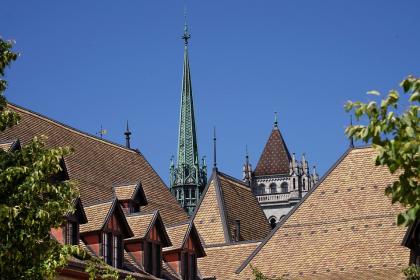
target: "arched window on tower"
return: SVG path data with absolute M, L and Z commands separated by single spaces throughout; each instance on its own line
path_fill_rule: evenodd
M 261 183 L 260 185 L 259 183 L 258 190 L 258 194 L 265 194 L 265 185 Z
M 270 186 L 270 193 L 273 194 L 277 193 L 277 187 L 275 183 L 271 183 Z
M 288 186 L 287 182 L 284 182 L 282 183 L 280 189 L 281 187 L 281 193 L 287 193 L 288 191 Z
M 276 226 L 276 218 L 275 217 L 271 217 L 269 220 L 270 225 L 273 230 Z
M 293 190 L 297 189 L 296 188 L 296 178 L 293 178 Z

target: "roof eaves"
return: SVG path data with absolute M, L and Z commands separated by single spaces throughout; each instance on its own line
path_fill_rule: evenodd
M 306 200 L 329 175 L 343 160 L 353 149 L 361 149 L 359 148 L 353 148 L 349 147 L 343 154 L 328 170 L 321 178 L 315 186 L 310 190 L 308 192 L 292 209 L 277 225 L 264 240 L 241 265 L 234 273 L 239 274 L 249 263 L 257 254 L 262 248 L 273 236 L 289 218 L 299 207 L 302 203 L 303 204 Z

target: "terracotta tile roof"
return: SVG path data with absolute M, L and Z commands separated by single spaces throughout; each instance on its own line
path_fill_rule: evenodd
M 114 191 L 116 196 L 118 200 L 128 200 L 132 199 L 134 195 L 134 191 L 136 190 L 137 184 L 129 184 L 131 185 L 126 185 L 118 186 L 114 187 Z
M 113 203 L 113 201 L 103 203 L 94 205 L 86 207 L 85 205 L 84 209 L 85 213 L 88 220 L 88 223 L 80 225 L 80 233 L 85 233 L 94 231 L 98 231 L 102 229 L 110 211 Z
M 235 271 L 240 265 L 255 249 L 261 242 L 240 242 L 233 244 L 215 247 L 207 247 L 205 248 L 207 256 L 203 258 L 197 260 L 199 269 L 203 278 L 207 278 L 211 277 L 216 276 L 216 279 L 222 279 L 226 280 L 233 279 L 237 279 L 236 277 Z
M 126 216 L 127 221 L 129 225 L 132 230 L 134 235 L 131 239 L 142 239 L 146 237 L 146 235 L 149 231 L 152 226 L 158 212 L 156 210 L 156 212 L 140 214 L 138 215 L 130 215 Z
M 192 218 L 198 230 L 206 245 L 228 243 L 233 241 L 233 236 L 235 225 L 235 220 L 240 220 L 240 240 L 259 240 L 263 239 L 267 236 L 271 229 L 267 220 L 256 198 L 248 187 L 242 182 L 221 172 L 217 171 L 213 173 L 208 185 L 204 191 L 200 202 Z
M 166 262 L 162 262 L 162 275 L 164 279 L 175 280 L 182 280 L 182 276 L 172 269 Z
M 254 175 L 259 176 L 263 175 L 284 174 L 289 174 L 289 164 L 291 160 L 290 154 L 279 129 L 276 126 L 272 131 L 270 136 L 266 144 L 258 162 L 254 171 Z
M 186 235 L 190 227 L 191 223 L 192 222 L 188 222 L 173 226 L 167 226 L 166 229 L 169 237 L 172 243 L 172 247 L 167 247 L 162 250 L 166 251 L 170 251 L 175 249 L 179 249 L 183 247 L 185 239 L 186 239 Z
M 195 225 L 192 220 L 191 220 L 186 223 L 181 223 L 170 225 L 166 227 L 168 234 L 172 242 L 172 246 L 164 248 L 163 249 L 164 252 L 168 252 L 170 251 L 185 248 L 183 247 L 187 245 L 187 241 L 191 238 L 192 241 L 195 247 L 197 259 L 203 257 L 206 255 L 204 249 L 201 239 Z
M 102 230 L 102 229 L 108 221 L 114 214 L 118 216 L 118 221 L 120 224 L 120 228 L 124 234 L 122 238 L 129 238 L 133 236 L 133 233 L 127 221 L 123 211 L 121 207 L 116 198 L 110 201 L 92 205 L 90 206 L 84 207 L 85 212 L 88 222 L 80 225 L 80 234 Z
M 139 151 L 128 149 L 120 145 L 96 137 L 15 105 L 8 104 L 8 107 L 18 112 L 21 118 L 20 123 L 12 128 L 0 133 L 0 141 L 10 141 L 18 138 L 24 146 L 35 136 L 48 135 L 47 145 L 51 147 L 62 146 L 71 146 L 74 150 L 73 154 L 65 158 L 67 170 L 71 179 L 77 181 L 82 201 L 84 205 L 108 201 L 114 196 L 113 186 L 122 185 L 128 182 L 136 182 L 140 180 L 149 204 L 142 209 L 147 212 L 159 210 L 163 220 L 171 223 L 184 221 L 188 219 L 187 215 L 177 202 L 161 179 Z
M 268 276 L 286 276 L 293 279 L 299 279 L 305 277 L 312 280 L 314 274 L 321 274 L 323 279 L 352 279 L 351 275 L 367 275 L 356 279 L 400 279 L 400 274 L 396 274 L 395 278 L 382 274 L 377 274 L 378 270 L 400 271 L 409 261 L 410 250 L 400 245 L 406 229 L 396 225 L 396 216 L 403 209 L 398 205 L 392 205 L 390 198 L 384 195 L 384 189 L 398 178 L 385 168 L 374 164 L 376 153 L 372 148 L 358 148 L 347 151 L 323 178 L 320 182 L 278 225 L 266 239 L 241 266 L 238 270 L 238 279 L 244 279 L 250 276 L 249 263 L 257 267 Z M 288 262 L 278 262 L 286 258 Z M 368 278 L 372 275 L 377 277 Z

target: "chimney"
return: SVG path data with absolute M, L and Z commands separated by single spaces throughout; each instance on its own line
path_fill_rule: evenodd
M 240 221 L 241 220 L 237 219 L 235 221 L 235 233 L 234 240 L 235 242 L 239 242 L 240 240 Z

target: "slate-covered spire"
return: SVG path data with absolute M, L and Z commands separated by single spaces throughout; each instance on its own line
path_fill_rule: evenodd
M 181 38 L 184 40 L 184 52 L 183 71 L 180 112 L 177 161 L 175 167 L 171 169 L 171 177 L 170 187 L 173 193 L 184 208 L 191 214 L 206 183 L 206 173 L 205 166 L 200 167 L 195 122 L 193 96 L 189 61 L 188 50 L 188 45 L 190 37 L 187 24 L 185 22 L 184 33 Z

